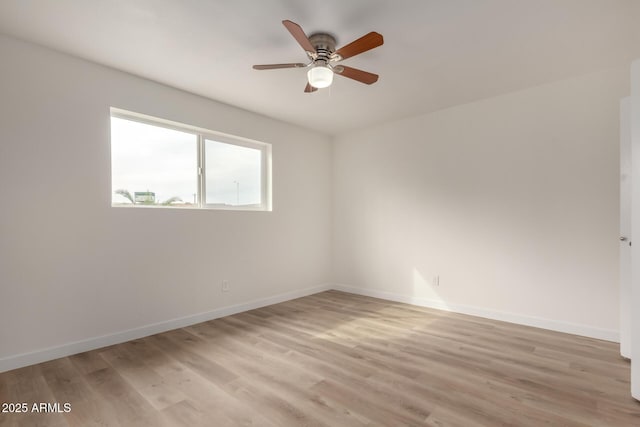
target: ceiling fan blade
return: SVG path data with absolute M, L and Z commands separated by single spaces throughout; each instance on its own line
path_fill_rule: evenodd
M 287 68 L 299 68 L 306 67 L 306 64 L 300 63 L 286 63 L 282 64 L 269 64 L 257 65 L 253 65 L 253 69 L 260 70 L 278 69 Z
M 316 50 L 309 40 L 302 28 L 297 24 L 289 20 L 283 20 L 282 23 L 305 51 L 312 53 L 316 53 Z
M 339 50 L 334 53 L 338 55 L 343 59 L 346 59 L 380 46 L 384 43 L 383 36 L 376 32 L 370 32 L 364 36 L 339 49 Z
M 307 84 L 304 91 L 305 93 L 309 93 L 317 91 L 318 89 L 312 86 L 308 83 Z
M 379 75 L 371 73 L 358 69 L 346 66 L 341 65 L 334 67 L 334 71 L 338 74 L 345 77 L 350 78 L 355 80 L 369 85 L 374 83 L 378 81 Z

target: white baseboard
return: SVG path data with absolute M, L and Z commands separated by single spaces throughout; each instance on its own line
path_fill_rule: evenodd
M 504 312 L 495 311 L 477 307 L 454 304 L 445 304 L 440 301 L 370 289 L 361 288 L 338 284 L 331 287 L 336 290 L 398 302 L 475 316 L 517 324 L 529 326 L 571 334 L 604 340 L 614 342 L 619 342 L 619 332 L 615 330 L 603 329 L 586 325 L 576 324 Z
M 0 358 L 0 372 L 7 371 L 120 343 L 187 326 L 302 297 L 333 289 L 346 292 L 447 311 L 471 315 L 518 324 L 610 341 L 619 342 L 619 331 L 596 328 L 590 326 L 563 322 L 496 311 L 476 307 L 453 304 L 445 304 L 440 301 L 376 290 L 353 287 L 345 285 L 325 285 L 293 291 L 235 305 L 220 308 L 207 312 L 161 322 L 115 333 L 87 339 L 31 352 Z
M 3 372 L 63 357 L 112 345 L 199 323 L 270 305 L 279 303 L 332 289 L 332 285 L 326 284 L 315 287 L 278 294 L 270 297 L 259 299 L 236 305 L 219 308 L 211 311 L 169 320 L 123 331 L 43 349 L 31 352 L 0 358 L 0 372 Z

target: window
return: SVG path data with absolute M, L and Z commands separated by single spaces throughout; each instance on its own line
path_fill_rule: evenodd
M 141 207 L 197 208 L 247 210 L 270 210 L 270 145 L 136 114 L 112 109 L 111 118 L 112 206 Z

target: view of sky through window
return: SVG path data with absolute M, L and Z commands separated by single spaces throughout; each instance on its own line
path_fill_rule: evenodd
M 197 136 L 193 134 L 114 117 L 111 118 L 112 178 L 112 204 L 131 203 L 125 196 L 115 193 L 119 190 L 125 190 L 135 199 L 138 192 L 138 201 L 144 204 L 156 204 L 161 205 L 173 200 L 172 205 L 184 206 L 186 204 L 194 205 L 197 192 Z M 140 195 L 147 192 L 146 196 Z
M 261 151 L 257 149 L 214 141 L 206 139 L 205 144 L 206 162 L 206 204 L 221 204 L 238 206 L 260 204 L 261 200 Z
M 203 139 L 204 163 L 204 195 L 202 202 L 198 192 L 198 154 L 199 134 L 112 116 L 111 121 L 112 182 L 112 204 L 116 206 L 135 205 L 175 207 L 218 207 L 233 206 L 246 207 L 261 206 L 263 186 L 263 149 L 208 139 Z

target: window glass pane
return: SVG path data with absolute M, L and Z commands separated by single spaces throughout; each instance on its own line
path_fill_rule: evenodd
M 261 192 L 262 184 L 261 179 L 262 153 L 259 149 L 224 143 L 211 140 L 205 140 L 206 194 L 206 203 L 210 205 L 243 206 L 261 204 Z
M 119 118 L 111 117 L 112 182 L 112 205 L 117 206 L 135 204 L 153 206 L 192 207 L 196 204 L 197 182 L 197 135 Z

